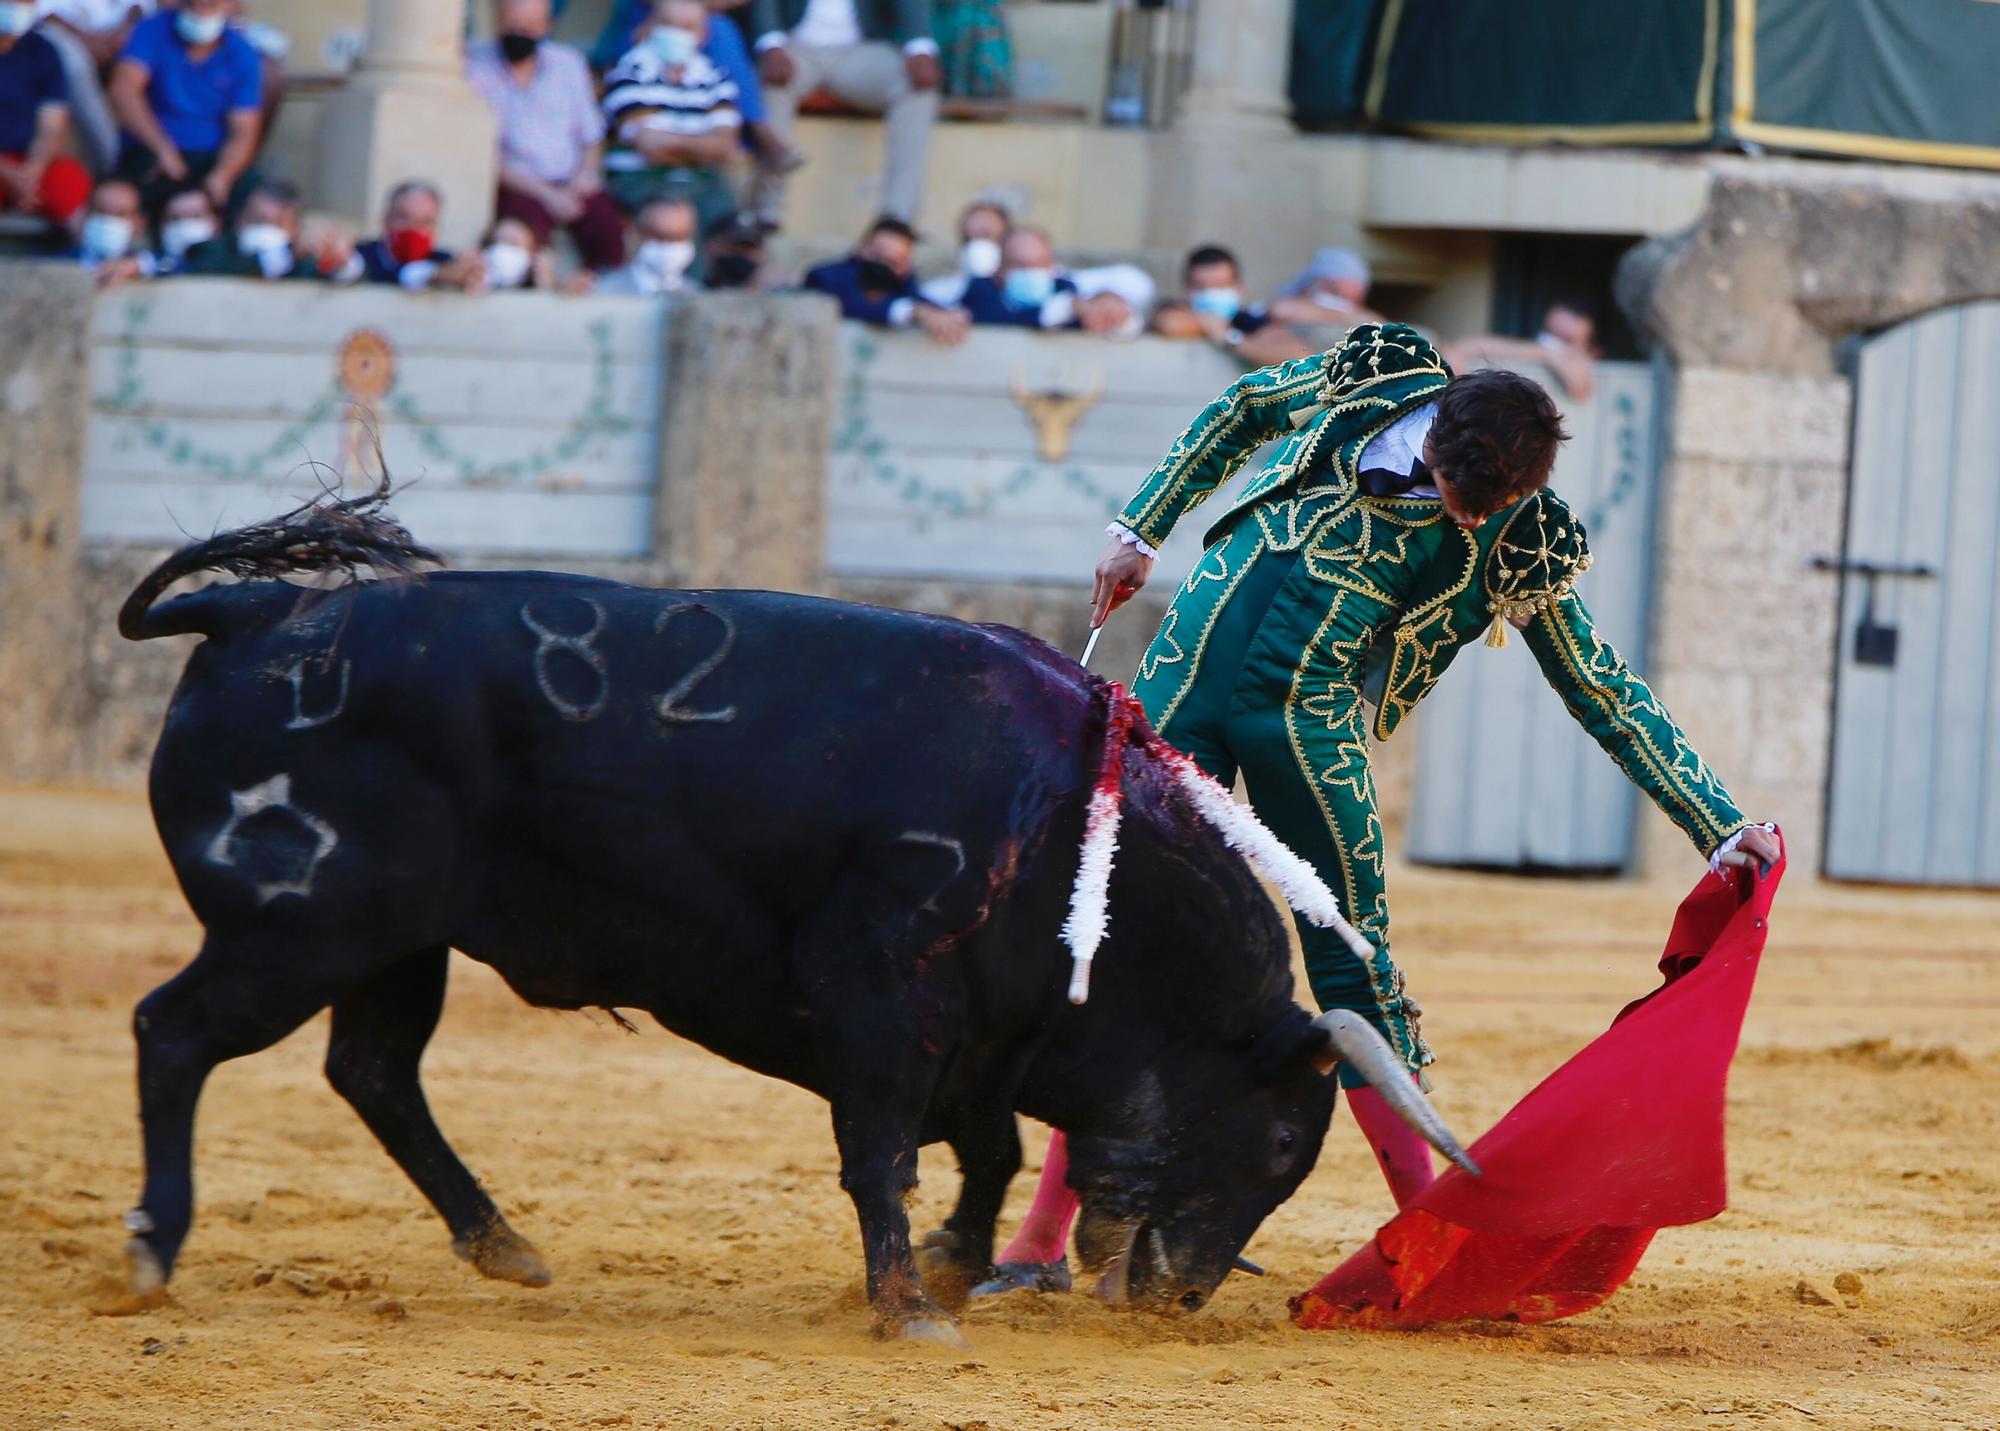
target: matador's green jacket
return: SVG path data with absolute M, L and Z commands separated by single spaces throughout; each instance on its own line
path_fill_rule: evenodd
M 1437 498 L 1363 496 L 1355 467 L 1366 445 L 1398 418 L 1436 397 L 1451 375 L 1429 343 L 1407 326 L 1358 326 L 1337 350 L 1246 374 L 1196 419 L 1118 517 L 1121 524 L 1157 547 L 1182 517 L 1233 475 L 1261 445 L 1278 438 L 1274 456 L 1209 533 L 1209 549 L 1176 593 L 1132 687 L 1161 734 L 1226 783 L 1240 775 L 1265 822 L 1328 881 L 1374 952 L 1364 961 L 1328 932 L 1299 923 L 1308 977 L 1321 1008 L 1350 1008 L 1371 1019 L 1413 1071 L 1431 1062 L 1403 976 L 1390 957 L 1384 852 L 1368 754 L 1366 699 L 1374 703 L 1373 738 L 1388 738 L 1435 683 L 1459 650 L 1488 631 L 1504 639 L 1507 617 L 1532 616 L 1524 631 L 1537 662 L 1572 714 L 1703 852 L 1711 852 L 1745 823 L 1731 799 L 1648 687 L 1597 634 L 1572 584 L 1590 561 L 1583 528 L 1553 492 L 1537 493 L 1468 532 L 1449 519 Z

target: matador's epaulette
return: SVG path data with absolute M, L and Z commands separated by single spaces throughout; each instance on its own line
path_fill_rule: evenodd
M 1487 557 L 1482 578 L 1492 622 L 1485 642 L 1490 647 L 1506 646 L 1509 620 L 1530 615 L 1552 606 L 1571 591 L 1576 580 L 1592 562 L 1583 525 L 1560 498 L 1545 489 L 1518 503 L 1507 515 Z

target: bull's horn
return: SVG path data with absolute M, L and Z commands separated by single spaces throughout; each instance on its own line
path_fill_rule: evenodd
M 1357 1014 L 1348 1010 L 1333 1010 L 1313 1019 L 1313 1027 L 1325 1031 L 1333 1054 L 1351 1064 L 1395 1112 L 1445 1158 L 1475 1176 L 1481 1175 L 1478 1167 L 1414 1083 L 1402 1063 L 1379 1032 Z

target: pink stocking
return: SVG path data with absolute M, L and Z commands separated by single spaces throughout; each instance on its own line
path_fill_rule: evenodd
M 1363 1087 L 1346 1091 L 1354 1119 L 1372 1148 L 1399 1209 L 1425 1190 L 1434 1179 L 1429 1148 L 1420 1135 L 1404 1123 L 1373 1088 Z
M 1079 1206 L 1079 1200 L 1066 1183 L 1068 1161 L 1066 1136 L 1059 1130 L 1053 1132 L 1032 1205 L 1017 1234 L 997 1260 L 1003 1263 L 1049 1264 L 1063 1260 L 1071 1226 Z

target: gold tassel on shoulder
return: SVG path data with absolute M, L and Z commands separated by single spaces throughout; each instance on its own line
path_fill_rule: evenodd
M 1496 609 L 1484 643 L 1489 648 L 1505 648 L 1508 644 L 1507 628 L 1509 624 L 1505 613 Z

